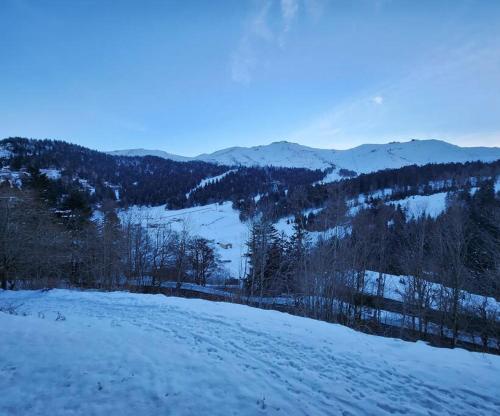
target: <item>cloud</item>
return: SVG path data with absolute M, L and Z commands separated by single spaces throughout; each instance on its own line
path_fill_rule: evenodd
M 325 8 L 325 1 L 327 0 L 303 0 L 303 2 L 304 8 L 308 16 L 309 16 L 314 20 L 318 20 L 323 16 Z
M 284 24 L 284 28 L 283 30 L 285 33 L 289 31 L 295 19 L 299 9 L 299 5 L 297 0 L 281 0 L 281 9 L 282 17 Z
M 287 34 L 292 30 L 301 10 L 300 0 L 263 0 L 258 2 L 258 6 L 249 19 L 246 27 L 241 36 L 238 46 L 232 55 L 230 64 L 231 70 L 231 79 L 235 82 L 245 84 L 249 84 L 252 80 L 254 72 L 257 68 L 264 49 L 269 48 L 285 48 Z M 316 16 L 320 16 L 322 12 L 320 0 L 302 0 L 307 13 Z
M 261 6 L 251 20 L 249 28 L 249 33 L 243 37 L 248 38 L 253 35 L 263 40 L 273 42 L 274 36 L 269 24 L 269 17 L 270 11 L 272 4 L 272 0 L 266 0 L 261 3 Z
M 500 98 L 493 91 L 492 87 L 500 82 L 500 75 L 498 68 L 500 64 L 500 42 L 492 39 L 490 42 L 461 44 L 456 43 L 441 45 L 429 53 L 427 59 L 423 60 L 408 73 L 400 72 L 399 76 L 357 92 L 298 125 L 289 135 L 319 147 L 351 147 L 360 143 L 417 138 L 434 138 L 448 140 L 454 143 L 471 146 L 480 144 L 500 146 L 500 138 L 498 130 L 498 109 L 500 109 Z
M 231 67 L 231 77 L 233 81 L 238 83 L 245 84 L 249 84 L 252 78 L 252 73 L 254 68 L 256 64 L 256 59 L 255 54 L 253 49 L 247 40 L 245 39 L 240 42 L 238 49 L 232 58 Z
M 291 29 L 297 16 L 299 8 L 298 0 L 281 0 L 280 4 L 281 6 L 281 12 L 282 28 L 279 33 L 277 38 L 279 47 L 282 48 L 285 46 L 286 35 Z
M 269 43 L 274 41 L 274 35 L 270 28 L 268 21 L 269 13 L 272 4 L 272 0 L 266 0 L 261 2 L 254 15 L 250 18 L 246 28 L 240 39 L 239 44 L 231 59 L 231 78 L 235 83 L 248 84 L 252 81 L 252 75 L 257 63 L 257 48 L 256 43 L 261 42 Z

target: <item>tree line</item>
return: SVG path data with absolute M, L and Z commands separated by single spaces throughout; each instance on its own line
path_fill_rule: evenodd
M 272 216 L 273 221 L 295 214 L 299 210 L 332 206 L 332 199 L 353 198 L 383 189 L 391 189 L 390 199 L 397 200 L 414 194 L 427 195 L 437 192 L 455 191 L 498 175 L 500 171 L 500 161 L 488 163 L 479 162 L 432 164 L 421 166 L 415 165 L 358 175 L 345 169 L 338 169 L 344 180 L 328 183 L 321 183 L 327 171 L 292 168 L 268 167 L 231 167 L 196 161 L 188 162 L 178 162 L 152 156 L 142 157 L 114 156 L 62 141 L 9 138 L 0 141 L 0 146 L 11 152 L 10 157 L 1 158 L 0 163 L 14 170 L 24 169 L 31 177 L 35 176 L 41 181 L 40 169 L 53 168 L 59 170 L 60 178 L 53 178 L 40 184 L 53 203 L 57 202 L 62 205 L 69 194 L 78 195 L 78 199 L 85 199 L 87 205 L 94 205 L 110 199 L 115 201 L 121 208 L 133 205 L 165 205 L 170 209 L 175 209 L 228 201 L 240 212 L 241 219 L 246 221 L 259 212 Z M 308 229 L 321 229 L 324 221 L 310 215 Z M 220 175 L 230 171 L 226 176 L 198 187 L 203 179 Z
M 70 189 L 78 189 L 91 205 L 110 199 L 115 200 L 119 206 L 126 207 L 132 205 L 167 205 L 170 210 L 217 202 L 232 201 L 236 203 L 246 197 L 276 192 L 282 192 L 289 187 L 301 184 L 309 184 L 324 178 L 324 172 L 305 169 L 266 167 L 238 167 L 222 179 L 197 189 L 198 184 L 204 179 L 217 176 L 229 171 L 231 167 L 198 161 L 180 162 L 153 156 L 135 157 L 111 155 L 62 141 L 52 140 L 34 140 L 22 138 L 9 138 L 0 141 L 0 146 L 10 152 L 10 157 L 0 158 L 1 165 L 6 166 L 15 171 L 23 170 L 31 175 L 40 173 L 40 169 L 57 169 L 61 177 L 52 179 L 43 185 L 55 199 L 63 199 Z
M 301 309 L 304 315 L 357 327 L 365 325 L 380 329 L 387 320 L 383 313 L 388 310 L 398 314 L 401 327 L 401 336 L 411 333 L 418 338 L 425 339 L 436 337 L 448 345 L 456 345 L 462 334 L 476 338 L 485 349 L 492 346 L 500 350 L 500 311 L 492 298 L 500 299 L 500 198 L 495 193 L 493 180 L 487 180 L 474 193 L 467 189 L 449 194 L 444 212 L 435 219 L 424 214 L 416 217 L 407 215 L 401 208 L 379 203 L 361 210 L 351 219 L 342 211 L 329 209 L 330 225 L 335 225 L 326 236 L 313 241 L 305 231 L 305 217 L 297 215 L 294 222 L 294 234 L 290 237 L 278 233 L 274 225 L 264 216 L 257 217 L 252 226 L 247 251 L 249 262 L 245 280 L 246 294 L 251 297 L 282 296 L 294 299 L 295 307 Z M 387 301 L 385 284 L 387 275 L 405 276 L 396 302 Z M 373 270 L 378 276 L 370 281 L 367 276 L 373 276 Z
M 53 209 L 35 189 L 18 189 L 2 186 L 0 190 L 0 284 L 2 289 L 57 287 L 68 287 L 114 289 L 135 285 L 159 286 L 165 281 L 174 281 L 180 286 L 184 281 L 205 285 L 210 278 L 223 275 L 218 257 L 211 241 L 191 235 L 186 228 L 176 232 L 171 227 L 148 223 L 139 217 L 120 219 L 117 214 L 116 204 L 112 201 L 107 201 L 101 206 L 102 220 L 91 219 L 92 211 L 75 199 L 65 210 Z

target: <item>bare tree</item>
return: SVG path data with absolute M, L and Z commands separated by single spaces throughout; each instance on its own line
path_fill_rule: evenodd
M 443 285 L 439 295 L 439 304 L 440 308 L 443 313 L 444 321 L 441 326 L 442 335 L 444 330 L 443 324 L 448 326 L 451 330 L 452 334 L 452 345 L 455 346 L 458 338 L 462 314 L 462 296 L 465 283 L 469 275 L 465 262 L 467 242 L 466 238 L 464 212 L 460 206 L 451 206 L 438 223 L 437 230 L 434 242 L 434 250 L 437 262 L 437 274 L 440 278 Z
M 205 286 L 207 282 L 207 280 L 215 270 L 217 266 L 216 256 L 214 250 L 206 239 L 199 237 L 197 237 L 192 239 L 189 245 L 189 258 L 194 280 L 197 284 Z

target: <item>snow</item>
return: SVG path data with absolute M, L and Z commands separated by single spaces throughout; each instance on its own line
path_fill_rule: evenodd
M 414 164 L 461 162 L 476 160 L 492 161 L 500 158 L 500 148 L 486 148 L 482 147 L 470 148 L 462 148 L 439 140 L 414 140 L 409 142 L 381 144 L 367 144 L 345 150 L 317 149 L 285 141 L 272 143 L 266 146 L 258 146 L 247 148 L 238 147 L 226 149 L 207 155 L 200 155 L 196 159 L 227 165 L 257 165 L 261 166 L 270 165 L 288 167 L 300 167 L 312 169 L 324 169 L 335 167 L 339 170 L 342 168 L 354 171 L 358 173 L 366 173 L 389 168 L 399 168 L 403 166 Z M 338 171 L 333 170 L 324 181 L 339 179 Z
M 338 174 L 338 172 L 334 170 L 334 171 L 327 173 L 323 179 L 319 181 L 316 182 L 315 185 L 318 184 L 324 184 L 334 182 L 339 180 L 343 178 Z
M 13 153 L 10 150 L 0 147 L 0 159 L 7 159 L 11 157 L 12 157 Z
M 363 334 L 342 326 L 267 310 L 261 310 L 234 304 L 120 292 L 105 293 L 53 290 L 48 292 L 30 291 L 0 292 L 0 304 L 22 305 L 17 309 L 28 316 L 0 313 L 1 336 L 0 349 L 0 414 L 7 416 L 20 415 L 160 415 L 228 414 L 249 415 L 374 415 L 397 414 L 428 415 L 446 414 L 461 415 L 497 415 L 500 411 L 500 357 L 462 350 L 437 349 L 420 342 L 415 343 Z
M 430 163 L 439 163 L 462 162 L 478 160 L 489 161 L 500 159 L 500 148 L 470 147 L 471 148 L 460 147 L 443 141 L 435 140 L 413 140 L 408 142 L 399 142 L 384 144 L 366 144 L 347 150 L 339 151 L 335 161 L 338 166 L 356 171 L 358 173 L 367 173 L 377 171 L 383 169 L 389 169 L 398 168 L 413 164 L 422 165 Z
M 7 182 L 12 187 L 22 188 L 22 178 L 28 176 L 29 174 L 23 171 L 15 171 L 11 170 L 9 166 L 5 166 L 0 169 L 0 183 Z
M 398 200 L 386 201 L 385 204 L 395 206 L 400 205 L 402 209 L 406 211 L 407 215 L 414 218 L 424 215 L 428 215 L 435 218 L 441 214 L 446 208 L 446 202 L 447 192 L 441 192 L 429 195 L 414 195 Z M 352 217 L 356 215 L 361 209 L 366 209 L 370 207 L 370 203 L 366 202 L 369 199 L 364 195 L 359 195 L 357 199 L 348 201 L 348 215 Z M 386 198 L 392 194 L 382 190 L 379 194 L 375 193 L 368 195 L 375 197 Z
M 307 233 L 313 243 L 317 242 L 320 239 L 324 240 L 328 240 L 332 238 L 343 238 L 351 234 L 352 230 L 350 226 L 343 225 L 340 225 L 327 229 L 323 231 L 311 231 Z
M 410 276 L 402 276 L 386 274 L 382 274 L 384 281 L 384 289 L 381 294 L 384 298 L 399 301 L 403 301 L 408 288 L 412 279 Z M 465 291 L 461 291 L 460 298 L 465 309 L 472 311 L 478 307 L 483 306 L 491 313 L 497 316 L 497 320 L 500 320 L 500 303 L 494 297 L 487 297 L 471 293 Z M 440 284 L 429 281 L 426 281 L 426 286 L 428 289 L 430 300 L 430 307 L 439 311 L 439 306 L 434 298 L 442 291 L 451 293 L 451 289 Z M 377 286 L 380 273 L 372 271 L 367 271 L 365 275 L 365 293 L 374 295 L 377 294 Z
M 213 204 L 177 210 L 166 210 L 164 205 L 153 207 L 145 207 L 135 206 L 120 212 L 121 221 L 127 221 L 129 217 L 136 221 L 141 221 L 144 226 L 166 225 L 179 232 L 185 227 L 190 234 L 199 236 L 214 241 L 216 249 L 232 277 L 242 277 L 244 272 L 244 259 L 243 255 L 246 251 L 246 244 L 249 230 L 248 226 L 240 221 L 238 211 L 233 209 L 231 201 L 220 204 Z M 232 247 L 224 248 L 218 244 L 232 244 Z
M 360 194 L 358 197 L 358 202 L 361 203 L 367 202 L 370 198 L 375 199 L 384 199 L 391 196 L 393 193 L 393 189 L 391 188 L 385 188 L 383 189 L 378 190 L 365 194 Z
M 294 216 L 288 216 L 280 219 L 274 224 L 278 232 L 283 234 L 289 237 L 294 234 Z M 307 217 L 310 214 L 318 214 L 325 208 L 321 207 L 319 208 L 315 208 L 307 209 L 302 211 L 302 215 Z
M 104 218 L 104 212 L 99 209 L 94 209 L 91 216 L 91 221 L 97 224 L 103 224 Z
M 234 147 L 217 151 L 211 154 L 204 154 L 197 156 L 197 159 L 213 163 L 225 165 L 262 166 L 266 166 L 271 165 L 285 167 L 304 167 L 310 169 L 323 169 L 332 167 L 334 163 L 327 161 L 335 151 L 331 150 L 316 149 L 285 141 L 275 142 L 268 145 L 249 147 L 250 148 L 238 147 Z
M 96 191 L 94 187 L 90 185 L 89 181 L 86 179 L 84 179 L 78 178 L 78 181 L 84 190 L 88 191 L 91 195 L 95 194 Z M 116 196 L 116 189 L 115 191 L 115 198 Z
M 194 188 L 187 193 L 186 194 L 186 199 L 187 197 L 188 199 L 191 194 L 191 193 L 200 188 L 202 188 L 208 184 L 215 183 L 219 181 L 229 174 L 237 171 L 236 169 L 232 169 L 225 172 L 219 175 L 212 177 L 206 178 L 200 181 L 200 183 Z
M 134 223 L 139 223 L 153 231 L 159 226 L 166 226 L 175 231 L 182 231 L 184 226 L 191 236 L 199 236 L 214 242 L 214 246 L 222 261 L 224 266 L 229 272 L 231 277 L 240 278 L 244 277 L 246 260 L 244 256 L 247 250 L 246 244 L 249 237 L 250 225 L 240 221 L 239 212 L 233 209 L 231 201 L 220 204 L 212 204 L 176 210 L 167 210 L 165 205 L 151 207 L 143 206 L 133 206 L 118 212 L 122 222 L 132 221 Z M 351 231 L 344 226 L 340 226 L 326 231 L 309 233 L 315 242 L 319 237 L 328 238 L 334 236 L 343 236 Z M 292 216 L 283 218 L 274 223 L 277 231 L 289 237 L 293 234 L 294 218 Z M 304 216 L 310 213 L 318 213 L 324 208 L 316 208 L 303 211 Z M 233 245 L 225 249 L 218 243 Z M 98 215 L 95 220 L 100 220 L 102 216 Z
M 386 203 L 394 206 L 399 205 L 405 210 L 409 216 L 415 218 L 424 214 L 435 218 L 441 214 L 446 208 L 446 200 L 447 192 L 442 192 L 429 195 L 415 195 L 399 200 L 390 201 Z
M 203 154 L 193 158 L 189 158 L 168 154 L 161 156 L 162 151 L 138 149 L 113 152 L 117 154 L 155 155 L 176 160 L 199 160 L 223 165 L 266 166 L 295 167 L 313 169 L 323 169 L 334 168 L 321 182 L 330 182 L 340 179 L 339 170 L 343 168 L 360 173 L 367 173 L 385 169 L 398 168 L 413 164 L 422 165 L 430 163 L 438 163 L 463 162 L 479 160 L 489 162 L 500 159 L 500 147 L 460 147 L 440 140 L 413 140 L 406 142 L 396 142 L 384 144 L 367 144 L 345 150 L 319 149 L 285 141 L 275 142 L 268 145 L 249 147 L 233 147 L 220 150 L 210 154 Z
M 276 229 L 278 233 L 283 234 L 287 236 L 289 236 L 293 235 L 294 231 L 293 229 L 294 225 L 294 219 L 291 215 L 290 217 L 281 218 L 274 224 Z
M 41 173 L 46 175 L 48 179 L 53 180 L 57 180 L 61 178 L 61 171 L 57 169 L 51 168 L 47 168 L 43 169 L 39 169 Z

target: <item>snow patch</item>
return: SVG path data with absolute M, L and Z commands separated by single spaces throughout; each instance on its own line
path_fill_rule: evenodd
M 61 171 L 57 169 L 51 168 L 43 168 L 45 169 L 40 169 L 40 172 L 45 175 L 46 175 L 48 179 L 53 180 L 57 180 L 61 178 Z
M 436 218 L 446 209 L 446 200 L 447 192 L 442 192 L 430 195 L 414 195 L 400 200 L 390 201 L 386 203 L 394 206 L 399 205 L 406 211 L 409 216 L 415 218 L 423 215 L 427 215 Z

